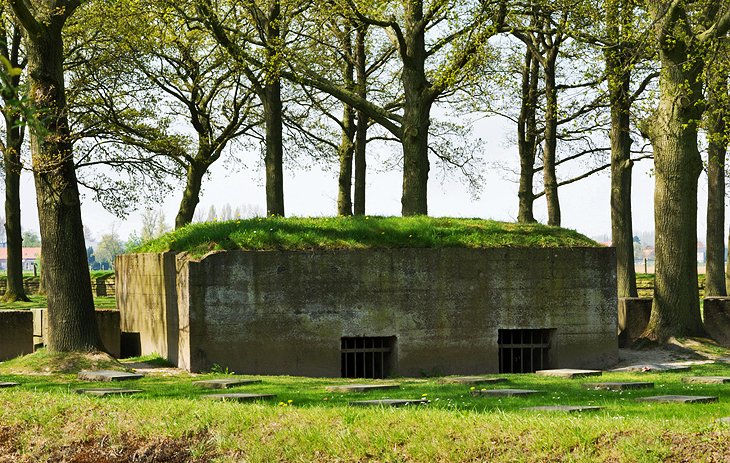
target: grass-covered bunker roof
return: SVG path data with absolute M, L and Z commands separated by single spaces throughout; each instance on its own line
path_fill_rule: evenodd
M 163 252 L 168 251 L 187 252 L 197 257 L 214 250 L 301 250 L 324 249 L 409 248 L 463 247 L 468 248 L 521 247 L 596 247 L 598 243 L 572 230 L 538 224 L 519 224 L 477 219 L 417 217 L 366 217 L 329 217 L 307 218 L 302 217 L 284 218 L 276 217 L 245 219 L 220 222 L 195 223 L 169 233 L 141 245 L 133 252 Z

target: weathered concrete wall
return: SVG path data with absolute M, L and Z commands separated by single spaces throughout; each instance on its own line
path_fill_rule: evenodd
M 28 310 L 0 310 L 0 361 L 7 360 L 21 355 L 33 353 L 33 314 Z
M 624 348 L 639 339 L 648 325 L 651 314 L 653 299 L 649 297 L 637 297 L 635 298 L 619 298 L 618 313 L 618 324 L 619 346 Z
M 116 304 L 121 314 L 121 331 L 128 334 L 125 339 L 133 339 L 140 344 L 137 346 L 140 356 L 156 353 L 176 363 L 178 350 L 177 343 L 178 337 L 175 253 L 162 253 L 160 254 L 131 254 L 117 257 L 115 261 L 116 281 Z
M 730 297 L 711 297 L 704 299 L 703 305 L 704 325 L 707 332 L 711 337 L 721 345 L 726 347 L 730 347 Z
M 106 309 L 96 311 L 97 322 L 104 347 L 107 352 L 116 358 L 120 358 L 120 313 L 118 310 Z M 33 315 L 33 346 L 46 345 L 48 336 L 48 324 L 46 315 L 47 309 L 43 308 L 30 309 Z
M 605 367 L 617 362 L 617 306 L 614 250 L 609 248 L 558 249 L 408 249 L 299 252 L 231 252 L 211 254 L 197 262 L 178 258 L 177 268 L 169 264 L 169 255 L 126 255 L 117 260 L 117 294 L 123 329 L 140 331 L 149 351 L 157 351 L 193 371 L 209 369 L 215 363 L 243 373 L 340 376 L 340 339 L 344 336 L 397 336 L 397 351 L 394 374 L 405 375 L 497 372 L 499 367 L 497 337 L 499 329 L 552 329 L 551 367 Z M 163 270 L 177 275 L 177 303 L 170 303 L 170 274 L 160 274 Z M 179 340 L 177 355 L 172 351 L 172 317 Z

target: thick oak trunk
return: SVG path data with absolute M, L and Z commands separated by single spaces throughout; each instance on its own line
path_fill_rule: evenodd
M 196 208 L 199 203 L 203 177 L 207 171 L 208 165 L 204 163 L 192 162 L 188 166 L 186 176 L 186 184 L 175 220 L 175 229 L 178 229 L 192 222 Z M 204 157 L 209 158 L 210 156 Z
M 606 52 L 606 64 L 609 77 L 609 94 L 611 110 L 611 128 L 610 132 L 611 150 L 611 193 L 610 198 L 611 210 L 612 245 L 616 248 L 617 266 L 617 288 L 619 297 L 637 297 L 636 278 L 634 263 L 634 251 L 631 196 L 632 172 L 630 125 L 630 63 L 622 49 L 611 49 Z
M 518 192 L 518 223 L 531 223 L 535 221 L 533 210 L 535 195 L 533 191 L 537 142 L 536 121 L 536 110 L 538 94 L 539 62 L 534 56 L 529 46 L 525 54 L 525 59 L 522 72 L 521 109 L 518 121 L 518 151 L 520 163 L 520 174 Z
M 424 28 L 419 26 L 423 18 L 422 2 L 414 1 L 405 1 L 405 17 L 406 25 L 404 37 L 406 49 L 401 51 L 403 62 L 402 79 L 404 90 L 404 108 L 402 130 L 403 167 L 402 216 L 423 215 L 428 214 L 427 201 L 427 192 L 429 167 L 428 150 L 428 138 L 430 122 L 430 110 L 432 103 L 429 86 L 425 71 L 426 52 Z
M 701 82 L 702 66 L 697 58 L 692 58 L 683 44 L 678 41 L 663 46 L 660 51 L 661 71 L 659 104 L 655 113 L 644 122 L 642 129 L 652 143 L 654 150 L 655 178 L 655 232 L 656 272 L 652 314 L 644 335 L 648 338 L 663 341 L 671 337 L 703 335 L 704 331 L 700 315 L 697 276 L 696 246 L 697 242 L 697 200 L 698 178 L 703 166 L 697 144 L 697 125 L 701 116 L 698 101 L 702 94 Z
M 561 226 L 561 214 L 558 193 L 558 183 L 556 171 L 557 128 L 558 122 L 557 106 L 556 65 L 558 54 L 558 46 L 553 46 L 546 55 L 546 64 L 544 70 L 546 102 L 544 140 L 543 161 L 543 167 L 544 187 L 548 213 L 548 225 L 555 226 Z
M 43 26 L 41 33 L 28 37 L 27 43 L 29 93 L 39 122 L 31 131 L 31 145 L 42 248 L 43 273 L 47 292 L 49 329 L 48 348 L 53 351 L 90 351 L 103 349 L 96 323 L 81 215 L 80 202 L 66 111 L 63 66 L 63 45 L 61 33 L 62 25 L 51 19 L 50 24 Z

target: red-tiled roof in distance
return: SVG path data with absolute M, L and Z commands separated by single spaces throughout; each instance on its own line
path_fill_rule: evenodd
M 32 247 L 30 248 L 22 248 L 22 259 L 24 260 L 35 259 L 39 257 L 41 252 L 41 247 Z M 0 248 L 0 260 L 7 260 L 7 248 Z

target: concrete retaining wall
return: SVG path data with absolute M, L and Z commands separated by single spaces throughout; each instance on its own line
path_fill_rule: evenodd
M 191 371 L 207 370 L 215 363 L 241 373 L 340 376 L 340 338 L 351 336 L 396 336 L 397 342 L 394 375 L 491 373 L 499 370 L 498 329 L 552 329 L 550 367 L 605 367 L 617 362 L 617 308 L 614 250 L 609 248 L 517 249 L 408 249 L 295 252 L 228 252 L 211 254 L 196 262 L 169 253 L 127 255 L 117 258 L 117 304 L 122 313 L 122 330 L 140 333 L 141 354 L 157 352 Z
M 0 361 L 7 360 L 21 355 L 33 353 L 33 314 L 28 310 L 0 310 Z
M 120 312 L 117 310 L 102 309 L 96 311 L 97 322 L 104 347 L 107 352 L 116 358 L 120 358 Z M 32 337 L 34 346 L 42 346 L 46 345 L 48 333 L 48 326 L 46 314 L 47 309 L 42 308 L 31 309 L 33 316 L 33 330 Z

